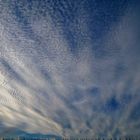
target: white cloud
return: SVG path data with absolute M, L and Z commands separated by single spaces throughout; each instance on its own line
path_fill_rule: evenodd
M 93 55 L 97 52 L 91 49 L 93 44 L 89 34 L 86 36 L 89 36 L 88 41 L 82 44 L 81 42 L 83 38 L 77 35 L 77 41 L 80 47 L 75 54 L 69 49 L 69 43 L 62 33 L 61 36 L 62 28 L 55 26 L 49 13 L 46 17 L 39 15 L 39 19 L 35 19 L 29 18 L 30 26 L 33 36 L 28 36 L 26 31 L 22 30 L 19 24 L 15 19 L 8 6 L 4 5 L 0 21 L 0 93 L 0 121 L 2 121 L 5 128 L 11 127 L 15 127 L 28 132 L 39 133 L 56 133 L 62 135 L 97 135 L 104 134 L 108 136 L 115 135 L 117 129 L 122 135 L 131 134 L 132 129 L 133 134 L 137 134 L 135 120 L 129 117 L 136 104 L 139 103 L 139 71 L 140 67 L 139 62 L 139 56 L 137 56 L 137 47 L 133 46 L 135 43 L 135 33 L 133 29 L 133 23 L 125 27 L 126 22 L 130 23 L 127 18 L 132 16 L 129 13 L 123 16 L 119 23 L 117 23 L 113 26 L 111 31 L 104 37 L 104 41 L 106 53 L 101 58 L 97 58 Z M 109 114 L 104 111 L 104 106 L 111 97 L 115 96 L 120 104 L 122 101 L 122 95 L 127 95 L 125 94 L 132 95 L 131 102 L 114 112 Z M 80 22 L 83 26 L 80 30 L 83 32 L 89 32 L 86 22 L 83 20 L 84 24 Z M 80 33 L 76 29 L 75 33 Z M 99 91 L 94 91 L 94 89 L 98 89 Z M 21 127 L 23 123 L 25 127 Z M 4 3 L 0 3 L 1 6 Z M 80 19 L 82 17 L 76 17 Z M 137 123 L 140 123 L 138 119 Z M 129 125 L 129 131 L 127 128 Z

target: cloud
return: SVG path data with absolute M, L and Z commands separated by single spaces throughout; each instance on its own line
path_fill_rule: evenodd
M 0 122 L 2 122 L 1 134 L 6 128 L 13 127 L 26 132 L 48 134 L 55 134 L 65 136 L 113 136 L 138 135 L 140 122 L 138 108 L 140 99 L 139 94 L 140 89 L 139 84 L 140 79 L 139 72 L 140 67 L 139 62 L 139 42 L 136 31 L 139 28 L 135 24 L 137 20 L 128 8 L 124 15 L 120 16 L 118 21 L 111 24 L 108 32 L 101 38 L 101 42 L 92 38 L 92 32 L 89 28 L 89 13 L 85 10 L 84 3 L 80 3 L 75 19 L 70 12 L 75 3 L 59 3 L 55 5 L 55 3 L 48 3 L 45 7 L 36 1 L 32 3 L 32 8 L 29 9 L 30 3 L 24 2 L 8 2 L 0 1 L 1 12 L 0 17 L 0 93 Z M 97 44 L 99 50 L 94 48 Z M 69 35 L 65 35 L 68 30 Z

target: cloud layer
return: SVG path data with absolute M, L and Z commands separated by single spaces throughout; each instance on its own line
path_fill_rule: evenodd
M 103 9 L 103 3 L 101 4 L 96 1 L 90 2 L 84 1 L 80 2 L 70 1 L 47 1 L 43 2 L 35 1 L 8 1 L 1 0 L 0 3 L 0 134 L 4 136 L 4 132 L 13 128 L 32 133 L 55 134 L 65 136 L 115 136 L 138 135 L 140 131 L 140 97 L 139 93 L 140 89 L 140 68 L 139 45 L 140 43 L 138 38 L 139 34 L 139 28 L 138 11 L 130 5 L 122 3 L 112 2 L 112 5 L 117 6 L 120 11 L 113 10 L 114 14 L 110 9 L 114 6 Z

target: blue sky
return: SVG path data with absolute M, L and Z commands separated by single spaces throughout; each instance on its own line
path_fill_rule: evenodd
M 140 30 L 139 27 L 140 23 L 139 18 L 139 1 L 123 0 L 69 0 L 29 0 L 19 1 L 1 0 L 0 3 L 0 99 L 0 135 L 4 136 L 8 130 L 8 134 L 18 135 L 19 132 L 25 134 L 40 134 L 44 135 L 49 134 L 61 136 L 87 136 L 91 137 L 96 136 L 102 136 L 107 137 L 139 135 L 140 129 L 140 113 L 139 109 L 140 105 L 140 74 L 139 39 Z

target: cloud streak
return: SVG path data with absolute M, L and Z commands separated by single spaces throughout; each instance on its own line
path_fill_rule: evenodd
M 2 125 L 0 130 L 1 136 L 5 130 L 13 127 L 23 131 L 32 133 L 53 134 L 64 136 L 104 136 L 106 137 L 115 136 L 138 135 L 140 128 L 140 115 L 139 106 L 140 100 L 139 91 L 140 75 L 139 54 L 140 50 L 137 30 L 138 30 L 138 18 L 132 15 L 137 13 L 135 10 L 127 8 L 122 16 L 120 16 L 118 21 L 109 25 L 108 31 L 102 36 L 100 40 L 92 37 L 93 33 L 89 28 L 89 24 L 91 19 L 89 12 L 86 8 L 87 3 L 83 1 L 79 5 L 75 2 L 60 2 L 56 3 L 47 1 L 46 3 L 35 1 L 27 2 L 7 1 L 0 1 L 1 12 L 0 13 L 0 121 Z M 93 17 L 93 21 L 99 20 Z

